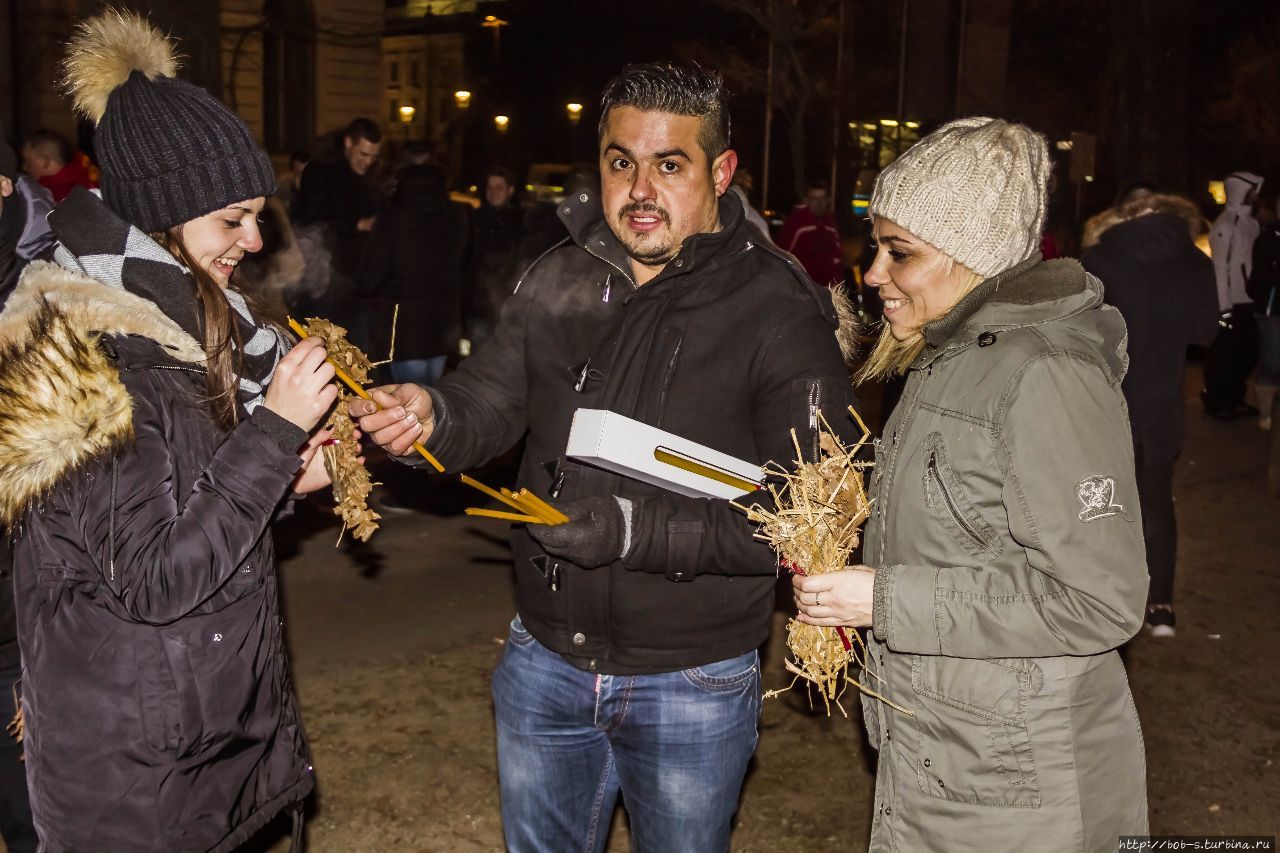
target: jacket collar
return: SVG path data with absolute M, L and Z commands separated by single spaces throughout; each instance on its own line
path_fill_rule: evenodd
M 750 232 L 742 227 L 746 220 L 741 202 L 737 194 L 726 192 L 718 201 L 721 230 L 696 234 L 685 239 L 678 253 L 646 287 L 660 280 L 692 272 L 708 265 L 727 253 L 734 253 L 754 246 Z M 599 195 L 584 189 L 560 202 L 557 213 L 573 241 L 583 249 L 609 263 L 635 282 L 628 254 L 606 221 Z
M 984 333 L 996 333 L 1045 323 L 1069 317 L 1102 303 L 1102 284 L 1073 259 L 1056 259 L 1048 262 L 1034 257 L 983 281 L 958 302 L 946 315 L 928 324 L 922 329 L 927 344 L 914 366 L 925 367 L 940 357 L 970 346 Z

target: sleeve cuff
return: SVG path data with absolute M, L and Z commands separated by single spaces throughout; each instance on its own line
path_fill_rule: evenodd
M 893 565 L 877 569 L 873 589 L 873 628 L 875 636 L 896 652 L 931 655 L 943 654 L 941 631 L 938 621 L 937 604 L 939 569 L 920 566 Z
M 300 427 L 277 414 L 265 406 L 258 406 L 247 420 L 276 442 L 282 451 L 296 455 L 300 449 L 308 440 L 308 433 Z
M 897 566 L 886 566 L 876 570 L 873 586 L 873 603 L 872 612 L 874 633 L 879 640 L 887 645 L 891 645 L 891 607 L 894 576 Z

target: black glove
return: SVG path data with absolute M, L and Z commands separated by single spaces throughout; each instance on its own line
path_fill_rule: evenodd
M 583 568 L 594 568 L 609 564 L 623 557 L 629 542 L 630 512 L 631 502 L 625 501 L 626 513 L 616 497 L 610 495 L 589 497 L 556 505 L 571 521 L 557 525 L 528 525 L 531 536 L 549 553 L 565 559 Z

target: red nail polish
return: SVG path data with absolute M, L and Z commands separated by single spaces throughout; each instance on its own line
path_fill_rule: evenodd
M 321 443 L 321 446 L 330 446 L 335 445 L 339 443 L 339 439 L 335 438 L 331 438 Z

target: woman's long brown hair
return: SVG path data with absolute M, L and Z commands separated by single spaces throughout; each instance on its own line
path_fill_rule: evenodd
M 195 283 L 200 323 L 203 333 L 202 346 L 206 354 L 206 384 L 211 412 L 216 423 L 228 431 L 238 423 L 237 396 L 242 365 L 238 356 L 243 346 L 237 325 L 233 321 L 232 310 L 219 284 L 190 256 L 176 228 L 151 235 L 190 271 Z

